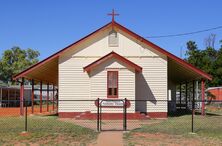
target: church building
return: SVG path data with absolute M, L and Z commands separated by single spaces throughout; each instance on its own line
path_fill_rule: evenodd
M 24 79 L 33 80 L 42 84 L 52 84 L 58 88 L 58 111 L 59 117 L 73 117 L 82 112 L 89 112 L 93 114 L 97 112 L 97 105 L 93 102 L 76 102 L 73 100 L 89 100 L 106 99 L 111 101 L 103 104 L 119 104 L 115 100 L 125 99 L 129 100 L 129 105 L 127 108 L 127 113 L 145 113 L 151 117 L 158 118 L 166 118 L 169 110 L 175 108 L 176 104 L 176 86 L 188 82 L 200 81 L 202 86 L 201 90 L 202 92 L 201 96 L 204 100 L 204 84 L 206 80 L 212 80 L 211 76 L 206 73 L 146 39 L 128 29 L 124 26 L 116 22 L 113 14 L 113 20 L 90 34 L 59 51 L 29 68 L 14 76 L 14 80 L 18 80 L 21 84 L 21 91 L 24 84 Z M 109 110 L 108 106 L 104 112 L 109 113 L 118 113 L 123 109 Z M 22 91 L 20 100 L 23 101 Z M 81 106 L 86 108 L 81 110 Z M 144 100 L 147 102 L 142 102 Z

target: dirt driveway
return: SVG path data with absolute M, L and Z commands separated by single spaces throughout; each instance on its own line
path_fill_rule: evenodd
M 0 108 L 0 117 L 5 117 L 16 116 L 20 116 L 20 107 L 7 107 L 5 108 Z M 40 112 L 40 108 L 38 107 L 34 107 L 34 114 L 39 114 Z M 46 107 L 42 107 L 42 114 L 47 114 L 51 112 L 47 112 L 47 108 Z M 28 107 L 28 114 L 32 114 L 31 111 L 32 110 L 31 107 Z M 49 111 L 52 111 L 53 108 L 50 104 L 49 109 Z

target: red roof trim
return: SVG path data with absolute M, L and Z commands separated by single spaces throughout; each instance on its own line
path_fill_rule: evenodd
M 66 51 L 71 47 L 80 43 L 85 40 L 91 36 L 108 27 L 113 25 L 118 28 L 130 35 L 140 40 L 144 43 L 150 46 L 159 52 L 164 54 L 168 57 L 176 61 L 185 67 L 192 70 L 207 79 L 212 80 L 212 79 L 211 75 L 208 74 L 192 65 L 174 55 L 170 53 L 158 46 L 149 41 L 144 38 L 133 32 L 121 25 L 114 21 L 113 23 L 111 22 L 102 27 L 90 34 L 74 43 L 68 46 L 56 53 L 52 55 L 38 63 L 32 66 L 18 74 L 13 77 L 14 80 L 20 78 L 20 77 L 24 77 L 26 74 L 30 72 L 36 68 L 49 61 L 57 57 L 62 53 Z
M 114 52 L 112 52 L 108 54 L 95 61 L 83 68 L 85 72 L 86 70 L 87 72 L 91 71 L 94 68 L 106 61 L 112 58 L 114 58 L 130 66 L 136 70 L 137 72 L 141 72 L 142 71 L 142 67 L 139 66 L 129 60 L 122 56 Z
M 210 80 L 212 80 L 212 76 L 197 68 L 191 64 L 190 64 L 176 56 L 172 54 L 158 46 L 149 41 L 144 38 L 133 32 L 121 25 L 115 22 L 115 26 L 128 34 L 136 38 L 137 39 L 142 40 L 140 41 L 148 45 L 149 46 L 150 46 L 159 52 L 166 55 L 168 57 L 178 62 L 184 66 L 185 67 L 190 69 L 206 78 Z
M 50 56 L 43 60 L 35 64 L 21 72 L 13 76 L 13 80 L 15 80 L 21 77 L 23 77 L 30 72 L 36 68 L 46 63 L 55 58 L 59 57 L 60 54 L 66 51 L 72 47 L 80 43 L 88 38 L 93 35 L 105 29 L 110 25 L 112 24 L 111 22 L 93 32 L 81 39 L 66 47 Z

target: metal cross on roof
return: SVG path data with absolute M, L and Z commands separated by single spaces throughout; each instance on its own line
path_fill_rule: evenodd
M 109 16 L 112 16 L 112 22 L 114 22 L 115 16 L 119 16 L 119 14 L 117 12 L 116 14 L 113 8 L 112 13 L 108 13 Z

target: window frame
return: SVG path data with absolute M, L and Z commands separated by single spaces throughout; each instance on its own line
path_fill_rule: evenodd
M 118 80 L 119 76 L 119 75 L 118 71 L 107 71 L 107 98 L 118 98 L 119 93 L 118 89 L 119 90 L 118 82 L 119 78 Z M 117 82 L 116 80 L 117 84 L 117 92 L 116 90 L 117 94 L 115 95 L 109 95 L 109 73 L 110 73 L 113 72 L 117 74 Z

